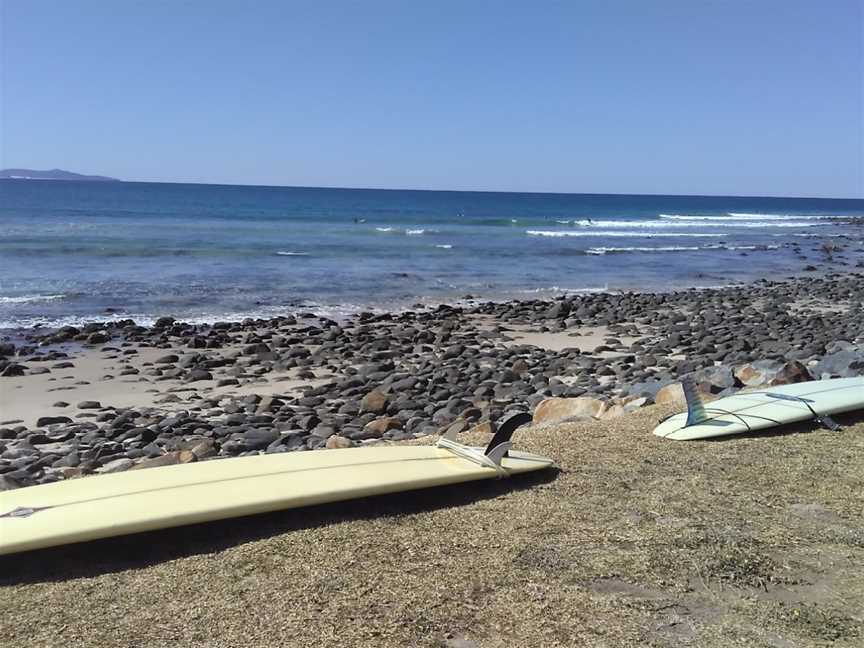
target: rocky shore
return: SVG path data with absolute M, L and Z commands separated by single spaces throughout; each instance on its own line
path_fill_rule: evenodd
M 662 293 L 583 294 L 555 299 L 446 305 L 396 313 L 362 313 L 340 322 L 306 313 L 264 320 L 191 325 L 166 317 L 147 328 L 124 319 L 50 331 L 26 330 L 12 342 L 0 342 L 0 490 L 100 473 L 251 454 L 314 450 L 411 439 L 456 428 L 489 427 L 513 411 L 534 411 L 536 423 L 565 419 L 612 418 L 649 404 L 669 402 L 680 396 L 677 380 L 691 374 L 706 393 L 726 395 L 741 388 L 864 374 L 864 273 L 849 273 L 775 281 L 763 280 L 747 286 Z

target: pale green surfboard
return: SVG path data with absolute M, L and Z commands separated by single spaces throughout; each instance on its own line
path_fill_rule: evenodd
M 0 554 L 4 554 L 207 521 L 430 487 L 504 477 L 549 468 L 553 460 L 527 453 L 510 451 L 509 436 L 516 427 L 530 421 L 530 415 L 516 415 L 503 424 L 488 448 L 472 448 L 443 437 L 436 446 L 386 446 L 273 454 L 154 468 L 84 478 L 0 492 Z
M 660 423 L 654 430 L 654 435 L 675 440 L 695 440 L 758 431 L 838 413 L 864 409 L 864 377 L 853 377 L 800 383 L 762 389 L 744 393 L 740 393 L 703 404 L 701 413 L 698 405 L 688 396 L 689 411 L 674 415 Z

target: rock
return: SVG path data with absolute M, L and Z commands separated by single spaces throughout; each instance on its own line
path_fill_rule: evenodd
M 657 391 L 654 397 L 654 401 L 658 404 L 681 403 L 685 402 L 685 397 L 682 385 L 678 382 L 674 382 L 669 384 L 668 384 Z
M 718 366 L 706 367 L 695 372 L 691 376 L 697 384 L 702 392 L 715 394 L 725 390 L 730 389 L 736 386 L 736 379 L 731 368 L 722 365 Z
M 333 435 L 328 438 L 325 445 L 326 449 L 337 449 L 350 448 L 352 445 L 351 440 L 345 437 L 337 435 Z
M 598 418 L 602 420 L 606 420 L 619 417 L 629 412 L 621 403 L 616 403 L 609 406 L 599 414 Z
M 361 412 L 369 412 L 377 414 L 385 413 L 388 403 L 388 397 L 382 392 L 376 389 L 366 394 L 361 401 Z
M 626 413 L 632 412 L 642 407 L 652 404 L 654 400 L 643 396 L 633 396 L 625 398 L 622 402 L 622 405 Z
M 465 420 L 460 418 L 445 428 L 441 433 L 442 435 L 451 434 L 460 434 L 468 428 L 468 424 Z
M 215 443 L 212 439 L 203 439 L 191 448 L 191 451 L 195 456 L 199 460 L 214 456 L 218 453 Z
M 7 377 L 16 377 L 25 375 L 26 367 L 22 365 L 15 363 L 10 363 L 0 372 L 0 376 Z
M 175 465 L 180 463 L 179 457 L 180 451 L 175 451 L 173 452 L 169 452 L 156 457 L 142 459 L 129 469 L 134 470 L 171 465 Z
M 812 367 L 811 371 L 814 377 L 822 379 L 826 378 L 843 377 L 852 377 L 864 375 L 864 348 L 856 349 L 851 349 L 842 350 L 825 356 L 817 363 Z
M 547 310 L 545 317 L 548 319 L 562 319 L 567 317 L 570 312 L 570 303 L 565 301 L 557 303 Z
M 100 409 L 102 406 L 100 402 L 96 401 L 83 401 L 77 404 L 78 409 Z
M 125 457 L 122 457 L 108 462 L 99 468 L 98 468 L 96 472 L 101 473 L 108 473 L 121 472 L 127 470 L 133 466 L 134 464 L 133 460 Z
M 538 405 L 534 412 L 533 419 L 534 424 L 547 424 L 565 419 L 576 418 L 598 418 L 607 406 L 604 401 L 590 397 L 562 398 L 553 397 L 545 399 Z
M 319 424 L 311 431 L 311 435 L 323 440 L 328 438 L 336 434 L 337 430 L 333 426 L 324 424 Z
M 153 362 L 156 364 L 171 364 L 175 363 L 179 361 L 179 356 L 175 354 L 168 354 L 158 358 Z
M 64 423 L 72 423 L 72 419 L 68 417 L 64 416 L 44 416 L 38 418 L 36 423 L 37 427 L 41 427 L 55 424 Z
M 0 475 L 0 492 L 5 491 L 16 489 L 21 487 L 21 483 L 7 475 Z
M 186 383 L 208 380 L 212 380 L 213 378 L 212 374 L 208 371 L 203 369 L 192 369 L 189 373 L 185 381 Z
M 807 381 L 812 379 L 806 367 L 797 361 L 784 362 L 772 360 L 761 360 L 737 367 L 734 371 L 735 377 L 744 385 L 748 387 L 756 387 L 769 385 L 783 385 Z
M 402 428 L 402 421 L 396 417 L 380 417 L 366 424 L 363 429 L 364 434 L 363 438 L 378 438 L 388 431 Z
M 244 433 L 243 438 L 245 446 L 250 450 L 258 450 L 266 448 L 272 442 L 280 438 L 280 434 L 274 430 L 268 429 L 252 428 Z
M 468 430 L 468 434 L 482 433 L 483 434 L 493 434 L 495 431 L 493 425 L 490 421 L 486 420 L 479 423 Z

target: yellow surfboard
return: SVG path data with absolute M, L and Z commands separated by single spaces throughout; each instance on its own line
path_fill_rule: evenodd
M 553 460 L 528 453 L 510 452 L 508 421 L 487 449 L 460 445 L 451 438 L 442 438 L 437 446 L 372 447 L 277 454 L 177 465 L 91 477 L 0 492 L 0 554 L 4 554 L 183 525 L 369 496 L 513 475 L 548 468 Z M 502 431 L 508 439 L 501 442 Z

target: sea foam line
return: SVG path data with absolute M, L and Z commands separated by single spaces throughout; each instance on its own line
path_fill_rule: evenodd
M 697 246 L 660 246 L 658 247 L 593 247 L 586 250 L 586 254 L 599 255 L 604 255 L 608 253 L 635 252 L 664 252 L 687 251 L 697 251 L 704 248 Z
M 689 217 L 681 217 L 677 219 L 667 218 L 663 220 L 578 220 L 573 223 L 583 227 L 630 228 L 661 229 L 674 228 L 689 228 L 702 227 L 711 228 L 724 227 L 737 228 L 810 227 L 827 225 L 827 223 L 810 220 L 798 221 L 784 219 L 780 220 L 763 220 L 733 219 L 721 217 L 693 217 L 692 221 Z M 662 218 L 670 215 L 659 215 Z
M 654 233 L 636 232 L 606 231 L 599 230 L 595 231 L 575 231 L 571 230 L 565 231 L 543 230 L 526 230 L 526 234 L 530 236 L 553 237 L 617 237 L 640 238 L 665 238 L 669 237 L 686 238 L 702 238 L 721 237 L 725 235 L 716 233 L 690 233 L 670 232 Z
M 6 297 L 0 296 L 0 304 L 11 304 L 26 303 L 47 301 L 51 301 L 65 298 L 65 294 L 56 294 L 54 295 L 30 295 Z
M 777 220 L 794 220 L 817 219 L 823 217 L 817 216 L 809 216 L 797 215 L 742 213 L 730 213 L 722 216 L 712 215 L 692 215 L 670 214 L 659 214 L 659 218 L 667 220 L 696 221 L 728 221 L 733 220 L 754 221 Z

